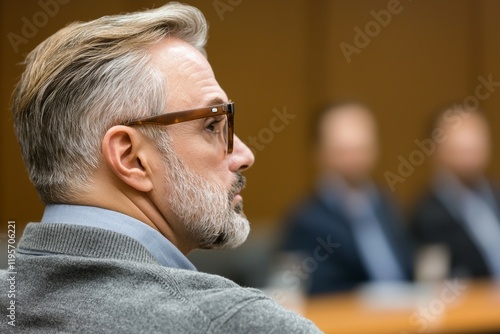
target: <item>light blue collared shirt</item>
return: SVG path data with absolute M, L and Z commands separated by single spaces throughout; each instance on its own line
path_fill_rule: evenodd
M 351 230 L 362 260 L 371 279 L 375 281 L 395 281 L 404 279 L 404 273 L 391 246 L 387 236 L 375 211 L 375 203 L 379 195 L 375 185 L 368 181 L 364 187 L 357 192 L 353 192 L 342 178 L 337 176 L 326 176 L 320 180 L 318 187 L 318 191 L 320 195 L 327 204 L 333 207 L 340 207 L 350 222 L 349 226 Z
M 492 276 L 500 279 L 500 261 L 498 257 L 500 250 L 499 238 L 500 236 L 500 224 L 498 208 L 497 208 L 492 188 L 485 179 L 478 180 L 474 189 L 469 189 L 458 180 L 458 178 L 450 173 L 442 172 L 439 178 L 435 179 L 434 192 L 438 198 L 457 221 L 461 223 L 478 249 L 491 272 Z
M 118 212 L 97 207 L 61 204 L 46 205 L 41 223 L 57 223 L 86 226 L 105 229 L 128 236 L 136 240 L 148 250 L 156 259 L 160 264 L 166 267 L 190 270 L 196 270 L 195 266 L 166 238 L 159 232 L 139 220 Z

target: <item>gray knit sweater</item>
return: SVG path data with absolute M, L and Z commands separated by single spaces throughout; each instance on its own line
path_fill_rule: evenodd
M 43 224 L 31 223 L 27 227 L 17 249 L 15 284 L 15 299 L 8 297 L 10 273 L 0 270 L 1 314 L 0 333 L 190 333 L 315 333 L 320 332 L 311 322 L 292 312 L 286 311 L 260 291 L 242 287 L 222 277 L 193 271 L 169 268 L 159 265 L 151 254 L 140 244 L 130 237 L 104 229 L 62 224 Z M 8 314 L 11 300 L 15 300 L 15 327 L 8 324 Z M 36 255 L 37 252 L 51 252 L 52 256 Z

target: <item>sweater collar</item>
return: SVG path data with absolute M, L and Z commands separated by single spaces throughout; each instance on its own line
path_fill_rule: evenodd
M 191 270 L 197 270 L 194 266 L 170 241 L 157 231 L 139 220 L 118 212 L 97 207 L 60 204 L 47 205 L 41 223 L 44 224 L 59 224 L 83 226 L 97 228 L 119 233 L 135 240 L 148 250 L 160 264 L 166 267 Z

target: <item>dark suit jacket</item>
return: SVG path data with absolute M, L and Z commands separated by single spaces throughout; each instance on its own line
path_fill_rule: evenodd
M 434 244 L 438 243 L 447 245 L 449 249 L 451 257 L 451 261 L 450 276 L 486 277 L 490 275 L 490 271 L 485 262 L 480 252 L 461 222 L 457 220 L 437 196 L 430 191 L 417 205 L 411 221 L 411 226 L 414 237 L 419 245 Z M 500 197 L 497 190 L 494 197 L 497 204 L 497 215 L 500 207 Z
M 370 280 L 355 243 L 349 218 L 345 215 L 340 203 L 336 206 L 325 202 L 318 194 L 314 193 L 295 209 L 291 213 L 286 221 L 286 227 L 284 247 L 285 251 L 299 251 L 305 256 L 314 256 L 314 251 L 318 246 L 318 237 L 327 242 L 338 243 L 339 247 L 325 260 L 317 260 L 317 268 L 310 273 L 310 293 L 315 294 L 347 290 L 352 288 L 359 284 Z M 377 200 L 376 213 L 391 247 L 407 279 L 412 279 L 412 258 L 411 245 L 398 214 L 387 198 L 379 195 Z

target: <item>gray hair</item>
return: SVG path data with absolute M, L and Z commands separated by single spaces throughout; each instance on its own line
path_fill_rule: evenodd
M 128 119 L 143 117 L 163 113 L 166 106 L 165 78 L 152 62 L 148 47 L 168 36 L 182 39 L 206 55 L 204 48 L 206 42 L 208 26 L 203 15 L 197 8 L 177 3 L 170 3 L 157 9 L 121 15 L 106 16 L 90 22 L 74 23 L 60 30 L 35 48 L 27 57 L 25 62 L 26 68 L 14 92 L 12 106 L 16 133 L 30 178 L 44 203 L 70 202 L 79 191 L 86 188 L 99 165 L 102 139 L 109 128 Z

